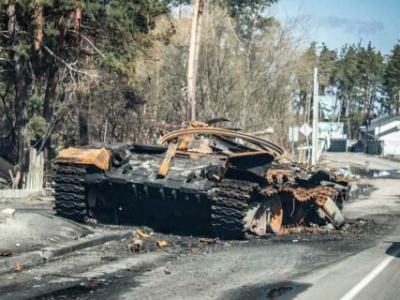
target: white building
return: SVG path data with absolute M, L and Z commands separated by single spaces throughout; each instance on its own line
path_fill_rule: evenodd
M 388 115 L 372 119 L 370 123 L 360 128 L 361 132 L 361 139 L 365 146 L 366 144 L 366 149 L 367 153 L 372 154 L 382 154 L 385 156 L 396 155 L 400 155 L 400 116 Z

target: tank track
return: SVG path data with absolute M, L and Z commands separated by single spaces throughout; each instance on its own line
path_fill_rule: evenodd
M 211 209 L 211 225 L 216 236 L 222 239 L 241 239 L 245 238 L 244 218 L 246 215 L 249 208 L 248 204 L 250 199 L 257 184 L 253 183 L 228 179 L 224 179 L 224 181 L 216 184 L 211 197 L 212 204 Z
M 87 216 L 87 206 L 85 198 L 85 180 L 86 170 L 85 166 L 79 165 L 71 165 L 59 164 L 56 168 L 56 174 L 54 179 L 55 183 L 55 209 L 57 215 L 80 222 L 83 222 Z

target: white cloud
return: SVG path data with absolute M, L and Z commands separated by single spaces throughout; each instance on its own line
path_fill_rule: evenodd
M 320 26 L 331 29 L 333 28 L 337 29 L 341 29 L 349 33 L 355 33 L 360 35 L 367 34 L 376 34 L 381 32 L 384 30 L 384 26 L 383 22 L 373 20 L 369 21 L 357 19 L 353 19 L 340 17 L 336 16 L 325 16 L 323 17 L 319 17 L 317 21 Z

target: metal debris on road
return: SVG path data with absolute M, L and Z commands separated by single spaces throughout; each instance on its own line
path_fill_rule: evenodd
M 199 241 L 201 244 L 215 244 L 217 242 L 218 238 L 212 238 L 214 239 L 208 238 L 200 238 Z
M 10 251 L 0 251 L 0 257 L 9 257 L 14 256 L 14 253 Z
M 156 246 L 161 247 L 159 248 L 164 247 L 168 246 L 168 242 L 163 240 L 158 241 L 156 242 Z
M 3 215 L 7 217 L 11 217 L 10 218 L 14 217 L 15 212 L 16 210 L 12 208 L 7 208 L 0 211 L 1 215 Z
M 139 229 L 135 229 L 137 230 L 135 231 L 138 236 L 142 238 L 146 238 L 150 237 L 150 235 Z
M 24 269 L 24 265 L 21 263 L 17 262 L 15 265 L 15 269 L 19 271 L 23 270 Z
M 142 249 L 143 245 L 143 241 L 135 238 L 131 240 L 128 246 L 129 251 L 135 253 L 139 252 Z

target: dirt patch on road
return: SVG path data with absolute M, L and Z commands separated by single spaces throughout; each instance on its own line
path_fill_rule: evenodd
M 122 243 L 109 244 L 105 246 L 110 252 L 123 254 L 123 256 L 138 255 L 142 253 L 155 252 L 166 252 L 173 255 L 200 254 L 211 251 L 217 251 L 222 250 L 228 246 L 237 246 L 246 245 L 263 246 L 268 247 L 269 244 L 313 244 L 318 245 L 326 250 L 348 253 L 361 250 L 372 246 L 384 236 L 390 233 L 395 228 L 400 227 L 400 214 L 387 215 L 383 214 L 379 215 L 371 215 L 366 218 L 347 219 L 345 225 L 339 230 L 317 230 L 314 232 L 301 232 L 282 235 L 278 235 L 270 233 L 262 237 L 249 235 L 247 240 L 232 240 L 228 241 L 203 237 L 183 236 L 169 234 L 165 234 L 154 232 L 147 228 L 131 227 L 133 231 L 139 229 L 143 232 L 147 232 L 150 236 L 142 237 L 138 237 L 142 242 L 141 248 L 135 253 L 131 252 L 129 248 L 130 241 L 127 240 Z M 166 245 L 163 247 L 158 246 L 160 241 L 165 241 Z M 104 229 L 108 226 L 102 226 Z M 125 230 L 130 227 L 124 227 Z

